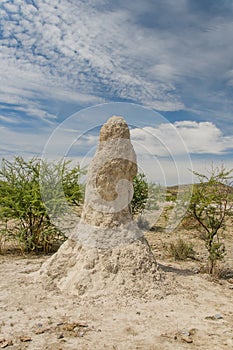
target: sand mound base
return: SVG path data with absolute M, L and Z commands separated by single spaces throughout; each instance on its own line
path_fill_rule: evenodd
M 166 283 L 163 272 L 159 271 L 154 256 L 149 247 L 146 240 L 137 240 L 130 244 L 107 249 L 93 248 L 87 248 L 76 242 L 68 239 L 53 256 L 44 263 L 38 273 L 37 278 L 39 278 L 47 289 L 57 289 L 65 293 L 82 297 L 92 297 L 96 298 L 104 296 L 108 296 L 112 298 L 129 296 L 143 298 L 160 298 L 169 293 L 170 286 Z

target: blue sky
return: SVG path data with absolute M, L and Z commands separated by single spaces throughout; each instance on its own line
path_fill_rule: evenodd
M 49 138 L 57 127 L 75 113 L 77 117 L 70 130 L 75 135 L 99 125 L 116 112 L 125 113 L 124 117 L 133 125 L 132 136 L 138 144 L 145 145 L 160 163 L 168 183 L 189 182 L 187 152 L 191 157 L 193 168 L 203 172 L 213 162 L 218 165 L 222 160 L 228 167 L 232 167 L 233 143 L 233 47 L 232 43 L 233 29 L 233 2 L 229 0 L 123 0 L 106 1 L 102 0 L 2 0 L 0 6 L 0 131 L 1 135 L 0 156 L 9 158 L 19 154 L 30 158 L 33 154 L 41 155 Z M 78 160 L 89 159 L 96 140 L 92 131 L 79 147 L 80 154 L 76 153 Z M 161 138 L 172 151 L 173 162 L 182 174 L 179 180 L 169 158 L 153 142 L 151 136 L 155 139 Z M 150 159 L 146 166 L 145 153 L 140 145 L 137 149 L 142 168 L 152 172 L 150 176 L 162 182 L 160 175 L 156 174 L 156 165 L 150 170 Z M 171 134 L 171 126 L 182 138 L 188 150 L 176 150 L 178 144 Z M 54 141 L 53 149 L 69 141 L 69 136 L 63 134 Z M 154 114 L 154 126 L 150 112 L 144 114 L 141 105 L 160 114 Z M 139 105 L 137 114 L 134 108 L 123 107 L 123 102 Z M 83 114 L 82 122 L 78 112 L 89 107 L 87 115 Z M 98 114 L 93 106 L 105 104 L 103 108 L 97 107 Z M 121 103 L 114 108 L 116 102 Z

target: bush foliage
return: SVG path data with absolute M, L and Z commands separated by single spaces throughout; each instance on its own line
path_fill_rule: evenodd
M 135 215 L 141 214 L 145 208 L 147 203 L 149 193 L 149 189 L 147 181 L 145 176 L 143 173 L 139 173 L 134 177 L 133 182 L 134 192 L 133 197 L 131 203 L 132 214 Z
M 17 157 L 12 161 L 3 159 L 1 164 L 0 173 L 0 218 L 2 225 L 0 228 L 0 234 L 6 238 L 16 240 L 22 252 L 37 252 L 42 251 L 47 253 L 57 248 L 60 243 L 65 240 L 64 234 L 53 225 L 48 214 L 47 206 L 49 206 L 49 213 L 53 212 L 62 211 L 62 203 L 64 195 L 70 203 L 77 205 L 82 201 L 83 196 L 81 187 L 78 182 L 81 171 L 78 165 L 71 169 L 68 166 L 69 162 L 49 163 L 36 158 L 26 161 L 21 157 Z M 40 179 L 40 174 L 41 170 L 47 176 L 42 179 L 48 184 L 43 189 L 46 201 L 42 200 L 41 196 Z M 58 174 L 61 175 L 63 191 L 61 191 L 61 186 Z M 60 191 L 54 198 L 54 189 Z
M 38 158 L 33 158 L 27 161 L 20 157 L 16 157 L 12 162 L 3 158 L 0 169 L 0 241 L 12 240 L 16 243 L 23 253 L 44 251 L 46 253 L 56 250 L 59 245 L 66 239 L 63 231 L 59 230 L 53 223 L 53 218 L 64 214 L 65 210 L 64 201 L 76 206 L 83 202 L 84 194 L 84 187 L 79 183 L 82 172 L 79 166 L 69 167 L 69 162 L 62 161 L 54 163 L 43 161 Z M 148 185 L 143 174 L 139 174 L 133 179 L 134 194 L 131 205 L 133 215 L 140 214 L 145 208 L 148 197 Z
M 172 242 L 168 245 L 167 249 L 169 254 L 170 255 L 176 260 L 184 260 L 188 258 L 194 258 L 195 254 L 195 252 L 193 248 L 193 244 L 191 243 L 185 242 L 183 239 L 179 238 L 176 242 Z
M 223 236 L 225 229 L 225 225 L 227 218 L 232 217 L 232 189 L 231 185 L 232 177 L 232 170 L 228 170 L 223 166 L 220 168 L 212 168 L 209 175 L 205 175 L 194 172 L 197 177 L 199 183 L 194 185 L 191 199 L 188 211 L 191 216 L 195 219 L 199 226 L 202 235 L 200 236 L 204 239 L 206 248 L 208 252 L 208 259 L 209 263 L 208 269 L 210 274 L 213 274 L 216 266 L 217 262 L 223 259 L 225 254 L 225 248 L 223 240 Z

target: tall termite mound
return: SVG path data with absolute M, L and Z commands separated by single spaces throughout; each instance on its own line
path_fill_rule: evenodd
M 66 242 L 60 248 L 42 267 L 39 272 L 40 276 L 47 287 L 59 289 L 70 294 L 92 296 L 109 295 L 113 296 L 130 294 L 139 296 L 153 294 L 157 290 L 160 276 L 157 270 L 157 264 L 149 245 L 131 215 L 130 204 L 133 194 L 133 179 L 137 172 L 137 164 L 136 155 L 130 140 L 130 134 L 128 126 L 123 118 L 113 116 L 101 128 L 98 146 L 94 157 L 88 169 L 85 200 L 80 222 Z

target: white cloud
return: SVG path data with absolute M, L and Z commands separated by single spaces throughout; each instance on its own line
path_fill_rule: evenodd
M 49 135 L 47 134 L 42 134 L 38 132 L 33 133 L 19 132 L 13 131 L 6 127 L 1 128 L 1 156 L 6 158 L 10 158 L 16 155 L 20 155 L 26 158 L 31 157 L 36 154 L 40 155 L 46 142 Z
M 6 1 L 3 5 L 4 9 L 8 12 L 13 13 L 17 13 L 18 10 L 18 6 L 12 3 L 6 3 Z
M 226 71 L 226 76 L 227 82 L 229 86 L 233 86 L 233 69 L 229 70 L 227 73 Z
M 193 170 L 201 174 L 209 175 L 211 168 L 213 164 L 217 167 L 221 167 L 223 163 L 221 160 L 215 160 L 213 163 L 213 159 L 206 159 L 205 157 L 197 159 L 191 159 L 191 162 L 179 158 L 174 161 L 167 159 L 162 158 L 158 159 L 148 158 L 144 158 L 140 160 L 139 164 L 146 175 L 148 180 L 154 182 L 162 184 L 160 185 L 168 186 L 180 184 L 188 184 L 199 181 L 192 173 L 192 169 Z M 224 160 L 224 166 L 228 169 L 232 169 L 232 160 Z
M 173 157 L 179 155 L 190 153 L 191 154 L 213 154 L 218 155 L 223 154 L 232 149 L 233 149 L 233 138 L 229 136 L 224 136 L 220 130 L 213 123 L 209 122 L 182 121 L 178 121 L 173 124 L 160 124 L 157 128 L 150 127 L 146 127 L 142 129 L 138 129 L 136 128 L 131 130 L 132 139 L 135 141 L 135 147 L 139 153 L 147 154 L 148 153 L 160 156 L 169 156 Z
M 23 112 L 30 116 L 37 117 L 46 120 L 54 119 L 54 115 L 48 111 L 47 101 L 56 101 L 68 103 L 75 103 L 83 105 L 88 105 L 91 103 L 95 104 L 103 102 L 103 99 L 95 96 L 77 92 L 74 90 L 67 87 L 63 87 L 61 79 L 55 79 L 51 76 L 47 80 L 45 75 L 41 74 L 40 70 L 29 63 L 21 64 L 23 63 L 17 64 L 14 60 L 9 58 L 8 60 L 2 60 L 2 65 L 0 65 L 1 84 L 0 87 L 0 103 L 9 104 L 8 108 L 12 105 L 12 109 L 16 112 Z
M 204 19 L 189 9 L 188 2 L 183 0 L 176 4 L 169 0 L 156 2 L 146 1 L 133 4 L 119 0 L 115 6 L 103 1 L 55 0 L 51 2 L 44 0 L 37 0 L 33 5 L 17 0 L 13 0 L 11 5 L 4 1 L 1 26 L 3 34 L 4 56 L 0 62 L 2 67 L 7 67 L 6 62 L 11 61 L 7 84 L 11 85 L 15 70 L 20 69 L 22 80 L 28 83 L 36 82 L 34 89 L 38 89 L 38 97 L 42 92 L 44 87 L 49 97 L 60 98 L 63 90 L 68 92 L 65 96 L 81 104 L 94 104 L 99 100 L 126 99 L 163 111 L 173 111 L 186 108 L 187 101 L 196 96 L 204 104 L 212 103 L 211 97 L 202 86 L 219 79 L 232 69 L 231 65 L 233 52 L 231 41 L 233 26 L 232 21 L 215 16 Z M 25 97 L 25 90 L 19 87 L 12 98 L 13 102 Z M 155 23 L 150 26 L 147 22 L 153 15 Z M 8 102 L 11 98 L 4 94 L 4 97 Z M 219 106 L 224 99 L 218 98 Z M 192 109 L 197 110 L 197 106 L 193 104 Z M 53 90 L 60 90 L 57 95 Z M 162 16 L 166 11 L 167 17 Z M 26 97 L 30 103 L 30 96 Z M 179 92 L 176 87 L 178 83 Z
M 233 148 L 233 140 L 232 136 L 224 136 L 221 130 L 215 126 L 212 122 L 202 122 L 198 123 L 193 121 L 182 121 L 174 123 L 175 126 L 178 131 L 186 144 L 190 152 L 198 154 L 202 153 L 217 154 L 221 154 L 226 152 Z
M 1 115 L 0 116 L 0 122 L 3 121 L 4 122 L 11 123 L 15 124 L 16 122 L 16 120 L 14 118 L 10 117 L 6 116 L 8 117 Z
M 177 73 L 174 67 L 171 65 L 167 63 L 159 63 L 157 64 L 156 64 L 152 67 L 149 70 L 155 79 L 157 79 L 163 81 L 174 81 L 174 79 Z
M 106 99 L 114 97 L 130 99 L 161 110 L 176 110 L 184 107 L 170 82 L 162 82 L 153 78 L 152 82 L 148 79 L 147 64 L 152 58 L 152 53 L 157 46 L 156 39 L 148 41 L 146 34 L 135 24 L 131 20 L 130 13 L 122 9 L 116 9 L 112 11 L 99 11 L 92 6 L 96 3 L 85 3 L 81 1 L 72 1 L 68 3 L 64 0 L 60 1 L 55 0 L 52 4 L 42 0 L 37 0 L 38 10 L 33 6 L 25 3 L 20 5 L 20 10 L 18 14 L 19 26 L 8 19 L 2 20 L 2 27 L 5 44 L 5 58 L 8 62 L 10 57 L 18 57 L 12 61 L 11 68 L 7 71 L 20 69 L 25 81 L 48 82 L 49 86 L 57 85 L 65 90 L 77 92 L 90 97 L 89 103 L 93 103 L 91 96 L 103 96 L 103 89 Z M 10 73 L 8 84 L 12 81 Z M 7 66 L 2 62 L 1 67 Z M 29 76 L 31 72 L 31 81 Z
M 131 129 L 131 137 L 137 156 L 138 164 L 149 180 L 157 182 L 163 185 L 179 184 L 192 182 L 192 169 L 205 174 L 211 165 L 211 157 L 207 158 L 205 153 L 211 153 L 213 161 L 215 154 L 224 154 L 229 147 L 233 147 L 232 141 L 228 137 L 224 137 L 220 131 L 213 124 L 205 122 L 199 123 L 187 121 L 170 124 L 160 124 L 155 128 L 147 127 L 143 129 Z M 13 131 L 6 127 L 0 127 L 1 133 L 1 156 L 11 158 L 14 154 L 21 155 L 27 159 L 36 154 L 41 156 L 44 150 L 49 152 L 43 154 L 50 159 L 60 159 L 65 156 L 80 162 L 83 166 L 88 164 L 93 156 L 97 142 L 98 136 L 91 131 L 87 134 L 80 134 L 71 122 L 71 128 L 61 128 L 54 137 L 51 128 L 45 132 L 39 132 L 30 133 Z M 224 163 L 228 168 L 232 167 L 232 161 L 225 159 Z M 46 143 L 52 136 L 52 141 L 50 146 L 46 147 Z M 218 165 L 220 162 L 216 159 L 213 164 Z M 185 144 L 190 150 L 186 150 Z M 198 158 L 192 157 L 198 154 Z

